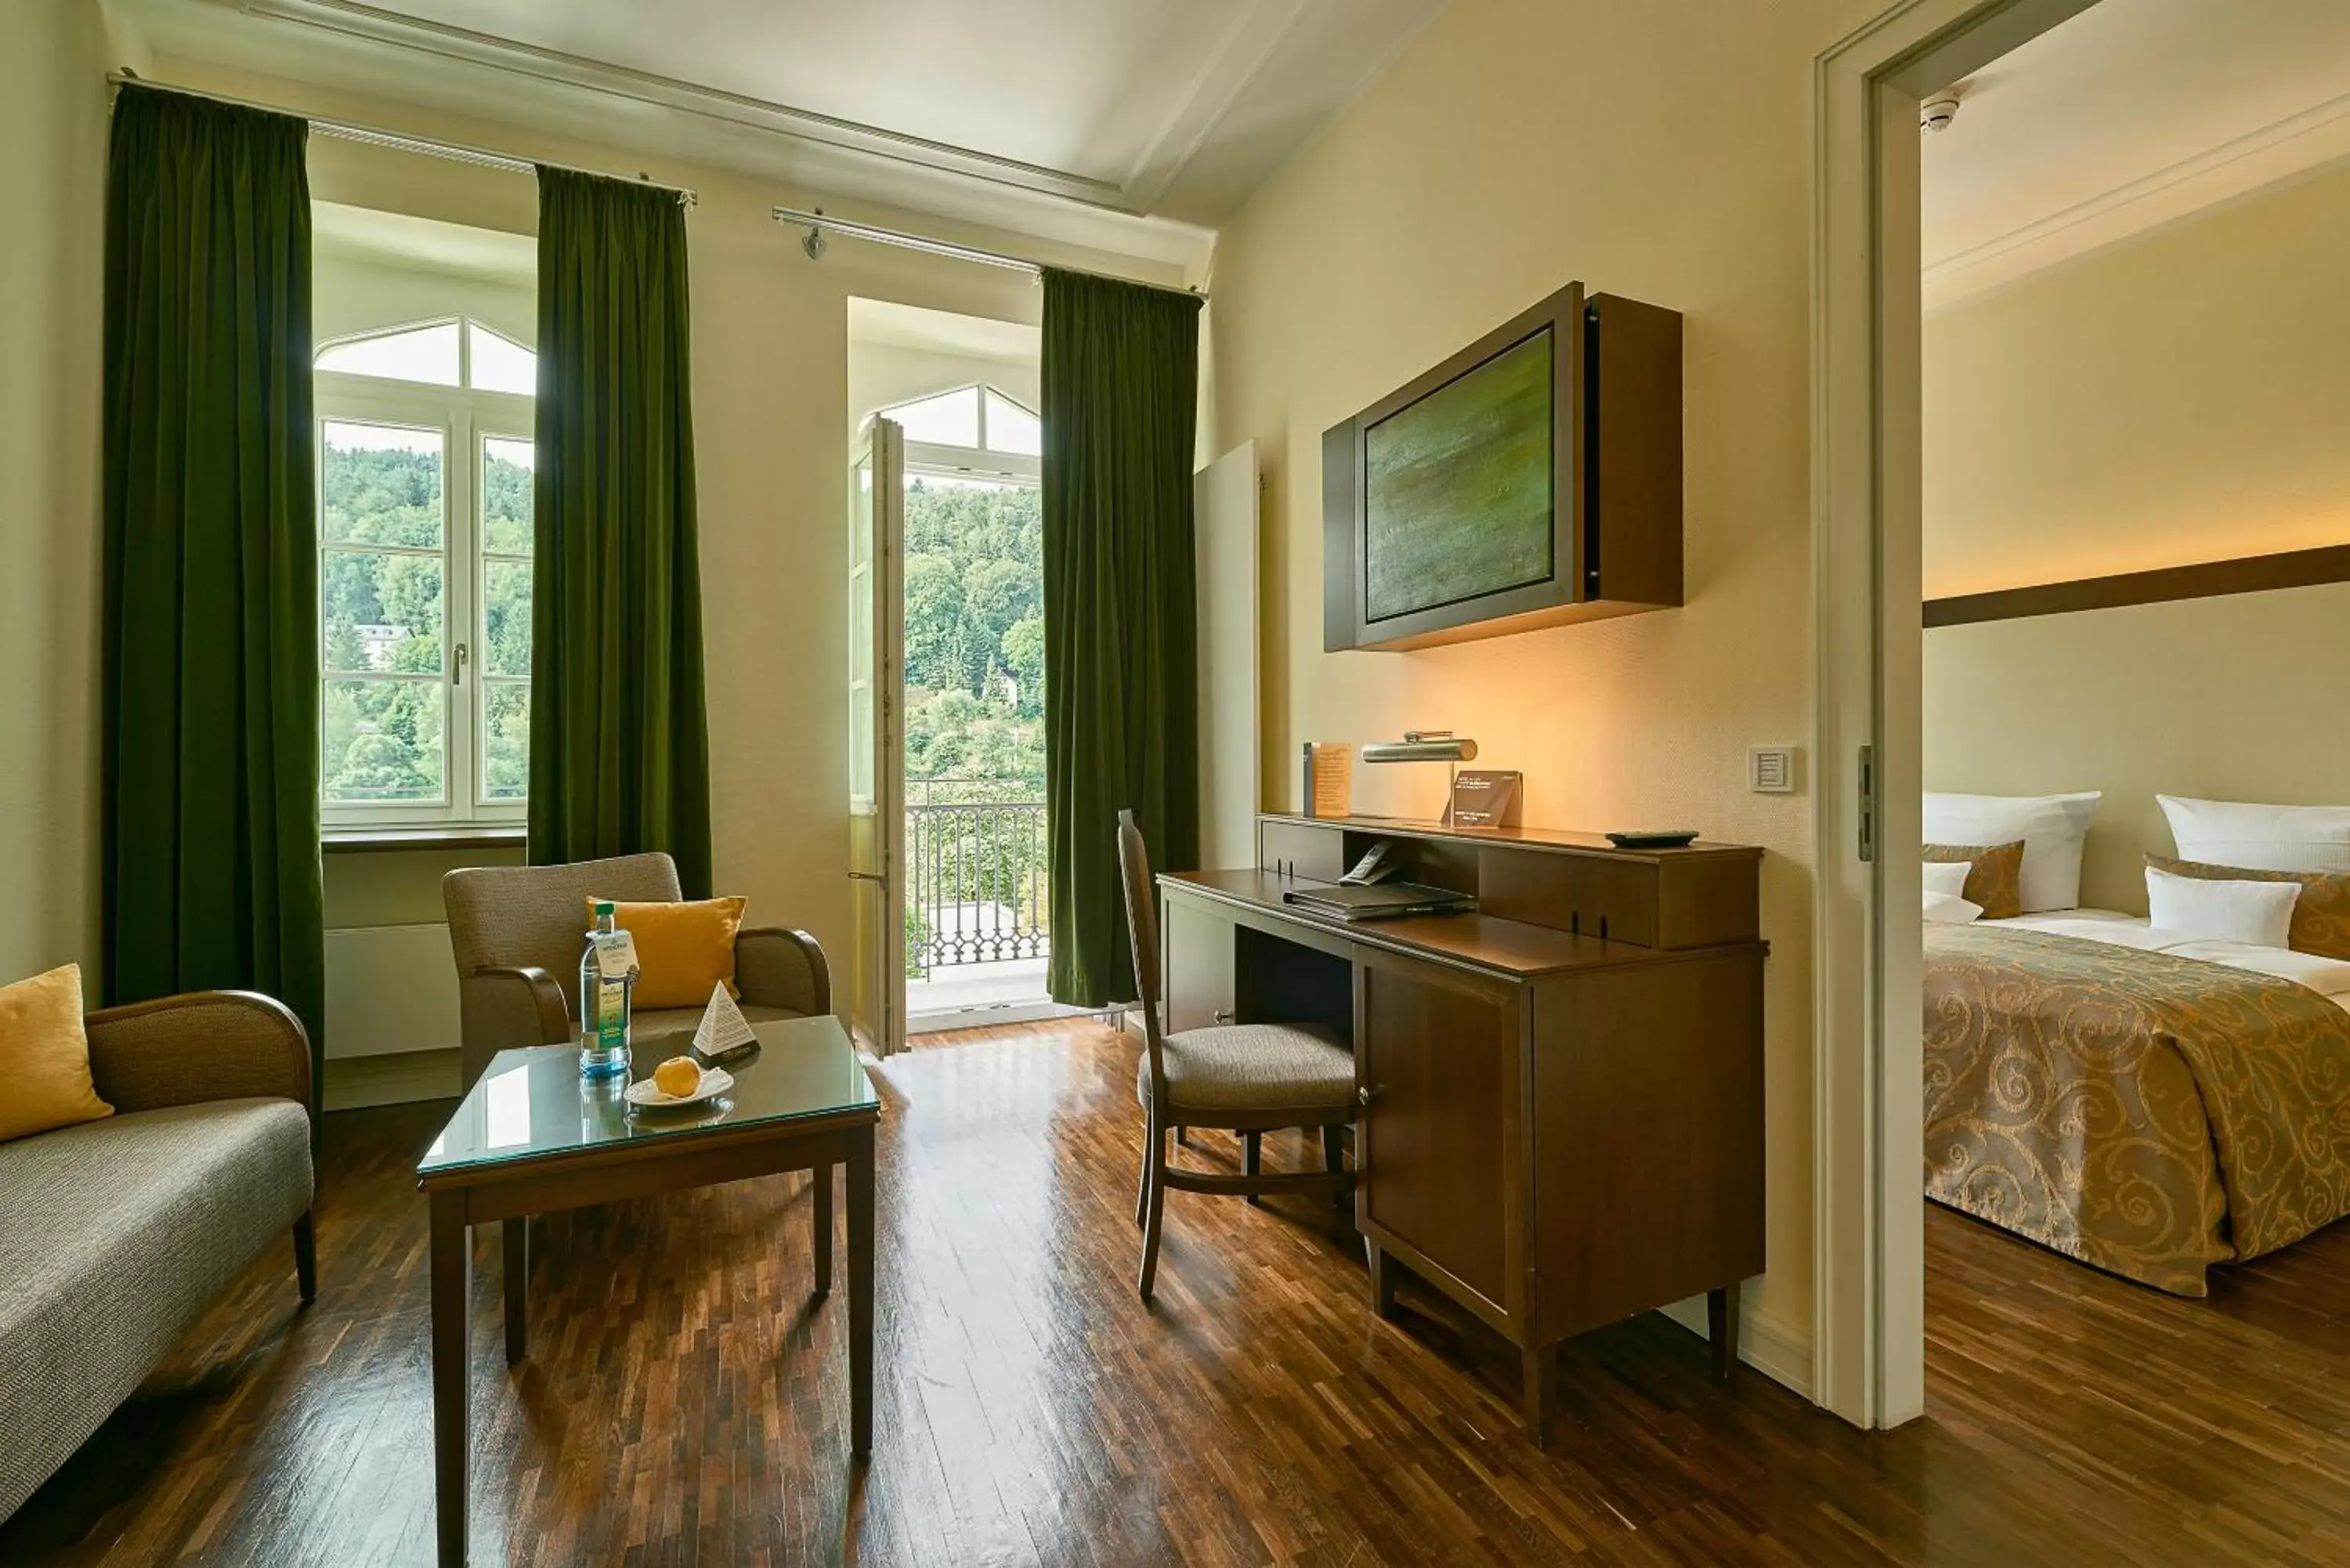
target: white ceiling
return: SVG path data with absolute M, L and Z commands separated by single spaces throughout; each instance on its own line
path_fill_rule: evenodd
M 1930 309 L 2350 154 L 2350 0 L 2104 0 L 1968 78 L 1951 128 L 1922 139 L 1924 300 Z
M 119 0 L 120 7 L 156 54 L 213 62 L 792 181 L 800 187 L 1047 234 L 1087 213 L 1097 221 L 1053 236 L 1165 258 L 1225 219 L 1443 8 L 1441 0 Z

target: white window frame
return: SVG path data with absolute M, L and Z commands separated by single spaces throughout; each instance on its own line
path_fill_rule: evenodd
M 443 789 L 440 802 L 321 803 L 321 826 L 328 833 L 438 827 L 514 827 L 526 822 L 527 798 L 493 800 L 487 795 L 486 691 L 488 685 L 525 683 L 487 677 L 479 650 L 487 647 L 487 568 L 492 563 L 529 560 L 530 556 L 488 552 L 484 546 L 480 502 L 486 441 L 495 438 L 535 442 L 535 400 L 527 396 L 334 371 L 314 370 L 314 455 L 323 523 L 326 425 L 332 422 L 439 430 L 442 442 L 442 668 L 437 680 L 442 692 Z M 345 335 L 318 345 L 318 353 L 339 344 L 460 321 L 460 375 L 470 381 L 472 319 L 442 317 Z M 333 545 L 320 527 L 321 605 L 313 634 L 320 639 L 322 724 L 327 682 L 351 674 L 324 670 L 324 563 Z M 384 553 L 431 554 L 430 550 L 358 546 Z
M 891 417 L 897 410 L 967 391 L 976 393 L 979 447 L 906 441 L 903 444 L 906 476 L 967 477 L 1041 485 L 1041 457 L 993 450 L 987 444 L 987 400 L 991 393 L 1034 417 L 1040 417 L 1023 401 L 1002 388 L 984 382 L 964 382 L 900 400 L 868 415 L 866 423 L 873 417 Z

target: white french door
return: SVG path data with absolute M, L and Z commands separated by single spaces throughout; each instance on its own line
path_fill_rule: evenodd
M 855 975 L 851 992 L 850 1022 L 867 1036 L 874 1052 L 886 1055 L 903 1047 L 906 974 L 902 711 L 904 448 L 901 428 L 890 420 L 876 418 L 852 460 L 849 488 L 849 598 L 850 870 L 855 940 Z

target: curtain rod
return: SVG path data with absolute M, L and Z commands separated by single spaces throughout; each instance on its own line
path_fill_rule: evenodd
M 821 210 L 808 211 L 779 206 L 771 209 L 773 220 L 782 225 L 806 228 L 811 232 L 804 246 L 812 260 L 822 255 L 821 234 L 827 231 L 853 238 L 1042 276 L 1045 265 L 1025 257 L 957 244 L 914 233 L 827 216 Z M 1056 266 L 1055 270 L 1192 296 L 1205 301 L 1209 296 L 1203 289 L 1157 284 L 1086 269 Z
M 149 89 L 305 119 L 312 131 L 333 138 L 515 172 L 534 173 L 539 165 L 601 178 L 621 178 L 546 160 L 530 160 L 479 147 L 435 140 L 334 119 L 313 116 L 221 94 L 147 79 L 127 67 L 107 74 L 109 86 L 135 85 Z M 637 182 L 671 192 L 684 206 L 697 205 L 699 197 L 693 190 L 654 182 L 640 174 Z

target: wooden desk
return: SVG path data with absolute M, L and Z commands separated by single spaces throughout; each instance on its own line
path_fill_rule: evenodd
M 1358 1087 L 1357 1221 L 1368 1245 L 1374 1306 L 1389 1315 L 1399 1263 L 1475 1314 L 1523 1350 L 1526 1424 L 1538 1443 L 1547 1437 L 1558 1342 L 1593 1327 L 1707 1293 L 1717 1376 L 1735 1364 L 1739 1284 L 1763 1268 L 1762 1005 L 1757 848 L 1707 845 L 1672 851 L 1622 851 L 1588 836 L 1269 816 L 1260 820 L 1258 867 L 1163 876 L 1168 1022 L 1171 1031 L 1222 1022 L 1320 1022 L 1347 1031 L 1355 1045 Z M 1409 878 L 1478 896 L 1478 913 L 1348 924 L 1282 901 L 1291 888 L 1327 880 L 1383 837 Z

